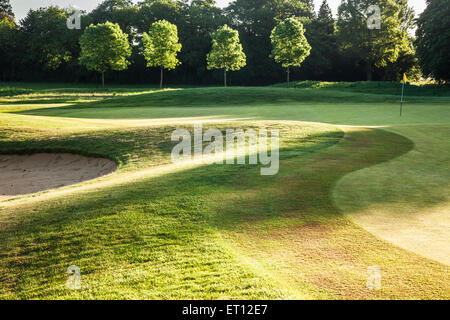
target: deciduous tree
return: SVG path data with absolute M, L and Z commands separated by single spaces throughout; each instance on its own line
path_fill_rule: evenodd
M 264 84 L 268 84 L 281 81 L 283 78 L 280 72 L 280 67 L 270 58 L 271 48 L 271 43 L 270 36 L 273 29 L 279 22 L 291 17 L 302 17 L 308 19 L 312 17 L 309 0 L 235 0 L 224 10 L 231 22 L 231 26 L 239 32 L 243 47 L 248 58 L 247 65 L 245 73 L 240 73 L 241 83 Z
M 5 18 L 12 20 L 14 19 L 14 14 L 11 7 L 10 0 L 0 0 L 0 20 L 2 20 Z
M 310 54 L 311 48 L 304 34 L 305 31 L 301 22 L 295 18 L 289 18 L 276 26 L 272 31 L 271 38 L 273 48 L 272 51 L 272 56 L 275 61 L 287 69 L 287 85 L 289 88 L 289 83 L 290 67 L 297 66 L 295 67 L 300 67 L 302 63 Z
M 342 49 L 345 55 L 351 57 L 355 60 L 355 64 L 362 60 L 366 64 L 367 72 L 367 80 L 372 80 L 372 75 L 373 67 L 379 68 L 387 66 L 389 62 L 394 62 L 398 59 L 400 52 L 408 46 L 409 42 L 407 31 L 407 21 L 410 17 L 408 14 L 410 11 L 406 0 L 343 0 L 338 10 L 338 38 Z M 374 12 L 367 12 L 372 5 L 377 5 L 380 10 L 380 28 L 369 29 L 367 21 Z
M 14 72 L 16 59 L 16 41 L 18 33 L 18 28 L 13 20 L 6 17 L 0 20 L 0 68 L 1 72 L 2 80 L 5 81 L 14 76 Z
M 94 25 L 92 24 L 86 28 L 80 39 L 81 53 L 80 60 L 80 64 L 85 66 L 89 70 L 94 70 L 102 74 L 102 86 L 104 89 L 104 73 L 109 69 L 117 71 L 126 69 L 130 63 L 127 59 L 131 54 L 131 48 L 128 41 L 128 36 L 121 29 L 119 25 L 108 22 L 102 24 Z
M 311 19 L 304 21 L 305 35 L 312 48 L 311 53 L 307 60 L 304 62 L 301 73 L 303 77 L 306 77 L 311 80 L 336 80 L 338 72 L 335 67 L 339 65 L 336 34 L 335 22 L 330 8 L 327 1 L 323 0 L 318 13 L 317 18 Z
M 208 83 L 212 77 L 211 73 L 207 71 L 207 62 L 205 57 L 211 48 L 211 35 L 220 27 L 228 23 L 227 19 L 224 15 L 221 9 L 214 5 L 214 0 L 195 0 L 185 7 L 185 15 L 186 19 L 179 29 L 179 34 L 183 47 L 180 58 L 183 62 L 183 77 L 187 82 L 191 79 L 198 83 Z
M 21 46 L 23 46 L 23 57 L 22 62 L 29 70 L 29 72 L 42 70 L 46 72 L 50 71 L 53 73 L 64 65 L 75 59 L 75 55 L 78 53 L 77 42 L 81 32 L 78 30 L 68 30 L 67 25 L 68 14 L 65 10 L 55 6 L 51 6 L 46 8 L 40 8 L 36 10 L 30 10 L 26 16 L 21 22 Z
M 179 42 L 177 26 L 165 20 L 161 20 L 152 24 L 148 33 L 143 33 L 144 55 L 147 62 L 147 67 L 159 67 L 161 71 L 160 84 L 160 90 L 163 86 L 163 73 L 164 69 L 171 70 L 175 69 L 180 63 L 179 58 L 178 60 L 177 55 L 181 50 L 182 46 Z
M 89 15 L 92 19 L 92 23 L 95 24 L 110 22 L 119 24 L 122 30 L 129 35 L 129 40 L 133 41 L 135 37 L 135 28 L 134 28 L 137 23 L 138 11 L 138 7 L 134 5 L 131 0 L 105 0 L 97 6 Z
M 417 39 L 416 44 L 417 48 L 417 52 L 424 74 L 431 76 L 440 81 L 450 81 L 450 0 L 427 0 L 427 8 L 420 16 L 417 23 L 418 27 L 416 33 Z
M 225 25 L 218 29 L 212 36 L 212 51 L 207 55 L 208 69 L 224 69 L 224 85 L 227 86 L 227 71 L 238 71 L 246 65 L 246 57 L 239 39 L 239 32 Z

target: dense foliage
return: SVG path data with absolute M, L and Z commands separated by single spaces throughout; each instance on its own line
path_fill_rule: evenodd
M 14 18 L 14 14 L 12 10 L 11 4 L 10 4 L 9 0 L 0 0 L 0 20 L 3 20 L 3 18 L 10 18 L 10 19 Z
M 239 35 L 237 31 L 232 29 L 226 25 L 225 25 L 212 34 L 212 47 L 211 52 L 207 55 L 208 69 L 219 69 L 224 70 L 224 83 L 227 87 L 227 71 L 237 71 L 246 66 L 246 55 L 244 54 L 242 46 L 239 39 Z
M 80 64 L 85 66 L 89 70 L 96 71 L 102 73 L 102 82 L 104 87 L 104 73 L 109 69 L 117 71 L 125 70 L 130 63 L 127 59 L 131 54 L 131 49 L 129 44 L 127 35 L 123 33 L 118 24 L 114 24 L 110 22 L 106 22 L 106 23 L 94 25 L 90 25 L 84 32 L 80 39 L 81 53 L 80 60 Z
M 165 20 L 161 20 L 152 24 L 148 34 L 143 32 L 144 56 L 147 61 L 147 67 L 159 67 L 161 71 L 161 75 L 160 88 L 162 88 L 163 82 L 163 69 L 171 70 L 175 69 L 180 63 L 179 58 L 178 60 L 177 55 L 181 50 L 182 46 L 179 42 L 177 26 Z
M 366 67 L 367 75 L 367 80 L 372 80 L 373 67 L 380 68 L 386 67 L 388 63 L 396 62 L 399 57 L 400 51 L 408 46 L 409 41 L 407 30 L 404 26 L 408 23 L 409 15 L 403 13 L 407 8 L 407 0 L 401 0 L 393 1 L 389 0 L 344 0 L 339 8 L 337 25 L 339 30 L 340 42 L 345 53 L 349 56 L 353 58 L 355 62 L 361 62 Z M 367 9 L 372 5 L 377 5 L 380 10 L 380 25 L 372 29 L 368 28 L 367 20 L 375 13 Z
M 2 70 L 1 77 L 1 81 L 6 81 L 14 77 L 15 73 L 15 58 L 16 38 L 18 31 L 17 27 L 13 20 L 8 19 L 4 19 L 0 21 L 0 69 Z
M 427 0 L 427 7 L 418 20 L 417 39 L 417 52 L 420 59 L 424 74 L 431 76 L 439 80 L 450 81 L 450 0 Z
M 310 54 L 311 48 L 304 34 L 304 29 L 302 24 L 297 18 L 288 18 L 275 27 L 272 32 L 271 37 L 273 47 L 272 52 L 272 56 L 274 60 L 282 65 L 282 67 L 287 68 L 287 82 L 289 87 L 290 67 L 300 67 L 302 63 Z
M 91 12 L 84 12 L 81 18 L 81 30 L 67 28 L 66 19 L 73 13 L 57 7 L 48 7 L 29 11 L 24 19 L 15 22 L 8 0 L 0 0 L 0 57 L 0 74 L 3 80 L 21 80 L 98 81 L 96 72 L 80 66 L 79 59 L 81 54 L 80 39 L 87 26 L 110 22 L 118 25 L 127 36 L 131 52 L 128 69 L 120 72 L 110 69 L 106 71 L 109 80 L 122 83 L 156 83 L 161 79 L 159 70 L 146 68 L 148 61 L 145 57 L 143 34 L 149 31 L 153 23 L 163 20 L 176 26 L 182 50 L 176 55 L 181 65 L 166 74 L 167 81 L 173 84 L 219 84 L 222 80 L 223 70 L 209 70 L 206 56 L 213 48 L 212 34 L 225 25 L 238 32 L 243 53 L 246 57 L 246 66 L 232 74 L 228 80 L 235 85 L 261 85 L 283 82 L 286 69 L 272 58 L 271 32 L 279 23 L 294 16 L 303 24 L 305 38 L 311 47 L 310 54 L 300 67 L 292 70 L 292 80 L 308 80 L 354 81 L 368 79 L 397 81 L 405 71 L 412 80 L 421 76 L 421 72 L 410 32 L 415 27 L 414 14 L 406 0 L 343 0 L 336 20 L 333 16 L 326 0 L 315 12 L 312 0 L 235 0 L 223 9 L 217 7 L 214 0 L 143 0 L 138 3 L 128 0 L 105 0 Z M 449 0 L 439 1 L 428 1 L 429 7 L 418 21 L 417 48 L 424 73 L 442 80 L 448 80 L 448 34 Z M 366 7 L 376 3 L 380 5 L 382 14 L 381 30 L 368 30 L 366 23 Z

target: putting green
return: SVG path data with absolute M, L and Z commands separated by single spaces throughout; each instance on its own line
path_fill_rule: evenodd
M 415 144 L 414 149 L 409 153 L 401 157 L 379 165 L 352 173 L 340 180 L 334 190 L 334 195 L 337 205 L 357 223 L 374 234 L 407 249 L 440 262 L 450 265 L 450 142 L 450 127 L 445 125 L 437 126 L 420 125 L 389 128 L 389 130 L 410 138 Z

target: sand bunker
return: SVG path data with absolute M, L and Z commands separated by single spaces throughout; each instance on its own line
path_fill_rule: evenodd
M 31 155 L 0 155 L 0 201 L 15 196 L 29 194 L 75 184 L 100 177 L 111 173 L 116 170 L 116 164 L 111 160 L 99 158 L 91 158 L 78 155 L 68 154 L 35 154 Z

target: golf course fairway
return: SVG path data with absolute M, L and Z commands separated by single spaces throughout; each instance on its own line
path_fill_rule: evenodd
M 241 88 L 189 88 L 158 91 L 144 88 L 122 87 L 103 92 L 61 84 L 50 87 L 18 84 L 0 91 L 0 154 L 68 153 L 110 159 L 118 165 L 117 171 L 97 179 L 35 194 L 18 196 L 0 203 L 0 299 L 449 299 L 450 173 L 450 96 L 418 87 L 410 89 L 403 117 L 399 116 L 397 85 L 305 88 L 286 89 L 281 87 Z M 193 123 L 201 121 L 205 128 L 280 129 L 280 170 L 277 176 L 261 176 L 258 165 L 205 165 L 193 162 L 179 166 L 171 162 L 171 133 L 180 127 L 193 131 Z M 66 268 L 72 264 L 81 268 L 82 290 L 68 290 Z M 382 283 L 380 290 L 371 290 L 366 286 L 370 266 L 380 266 Z

